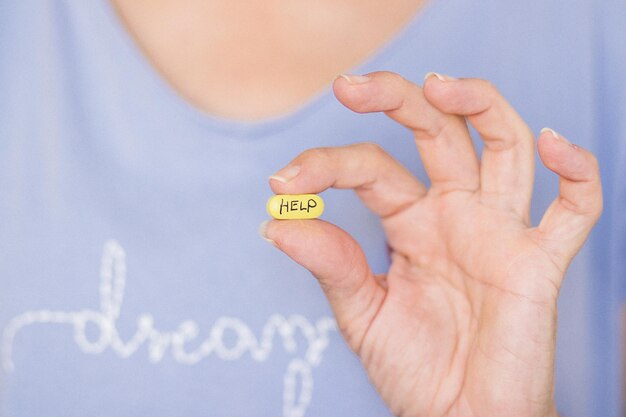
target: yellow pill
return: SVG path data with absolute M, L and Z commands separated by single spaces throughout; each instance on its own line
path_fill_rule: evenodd
M 310 219 L 319 217 L 323 213 L 324 205 L 322 198 L 314 194 L 303 194 L 301 195 L 276 195 L 270 198 L 267 203 L 266 208 L 269 215 L 277 219 Z

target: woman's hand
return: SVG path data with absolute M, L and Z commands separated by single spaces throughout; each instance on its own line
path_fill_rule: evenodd
M 475 79 L 458 80 L 437 75 L 426 78 L 424 90 L 393 73 L 381 72 L 364 77 L 337 78 L 333 87 L 341 103 L 358 112 L 382 112 L 412 130 L 422 160 L 432 184 L 428 189 L 379 147 L 372 144 L 307 150 L 270 180 L 272 189 L 279 194 L 318 193 L 330 187 L 354 189 L 362 201 L 381 218 L 391 251 L 392 264 L 386 275 L 374 276 L 360 247 L 346 232 L 322 220 L 270 221 L 262 233 L 284 252 L 313 273 L 325 291 L 344 337 L 361 359 L 374 385 L 397 416 L 527 417 L 556 415 L 553 399 L 556 317 L 556 301 L 567 267 L 600 215 L 603 196 L 595 156 L 546 129 L 538 138 L 538 150 L 543 163 L 560 177 L 559 194 L 536 228 L 530 225 L 529 212 L 534 176 L 534 136 L 524 122 L 489 82 Z M 471 141 L 466 120 L 482 135 L 485 146 L 480 162 Z

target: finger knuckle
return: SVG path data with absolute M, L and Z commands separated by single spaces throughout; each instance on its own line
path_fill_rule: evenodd
M 317 161 L 321 160 L 330 159 L 332 152 L 332 148 L 324 147 L 317 147 L 319 148 L 314 148 L 306 150 L 300 155 L 300 159 L 304 162 L 309 161 Z
M 594 174 L 599 178 L 600 176 L 600 167 L 599 162 L 597 158 L 594 154 L 589 152 L 589 162 Z
M 361 148 L 364 152 L 380 156 L 386 156 L 387 152 L 382 148 L 382 146 L 377 143 L 373 142 L 363 142 L 357 145 L 357 146 Z
M 491 81 L 489 80 L 481 79 L 480 81 L 482 85 L 482 88 L 494 94 L 500 94 L 498 89 L 496 85 Z
M 401 75 L 397 73 L 388 71 L 390 72 L 386 72 L 386 76 L 388 77 L 391 82 L 402 84 L 410 82 Z

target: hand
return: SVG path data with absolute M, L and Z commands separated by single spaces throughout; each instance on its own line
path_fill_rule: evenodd
M 601 214 L 602 198 L 597 162 L 593 155 L 550 131 L 543 131 L 538 138 L 538 150 L 543 163 L 560 177 L 559 194 L 537 227 L 530 226 L 529 209 L 534 177 L 534 136 L 524 122 L 489 82 L 475 79 L 458 80 L 439 76 L 427 77 L 424 90 L 393 73 L 379 72 L 364 78 L 338 78 L 333 85 L 337 99 L 356 112 L 383 112 L 412 131 L 432 187 L 428 189 L 377 145 L 359 144 L 345 147 L 314 149 L 302 153 L 269 182 L 274 192 L 281 194 L 318 193 L 330 187 L 354 189 L 364 203 L 381 218 L 391 251 L 391 265 L 386 275 L 374 276 L 360 247 L 346 232 L 322 220 L 272 221 L 265 226 L 263 234 L 294 260 L 310 270 L 319 281 L 333 309 L 342 334 L 360 358 L 379 393 L 396 416 L 531 417 L 556 416 L 553 398 L 556 316 L 556 301 L 567 267 Z M 481 134 L 485 147 L 480 162 L 471 141 L 466 120 Z

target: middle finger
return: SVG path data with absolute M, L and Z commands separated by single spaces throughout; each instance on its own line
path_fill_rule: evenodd
M 471 140 L 467 126 L 463 117 L 443 113 L 432 105 L 425 99 L 422 89 L 415 84 L 394 73 L 388 72 L 375 72 L 359 78 L 349 76 L 338 78 L 334 85 L 335 93 L 340 102 L 352 110 L 360 113 L 383 112 L 392 119 L 412 130 L 425 169 L 431 181 L 432 189 L 438 192 L 461 190 L 476 191 L 480 185 L 478 159 Z

